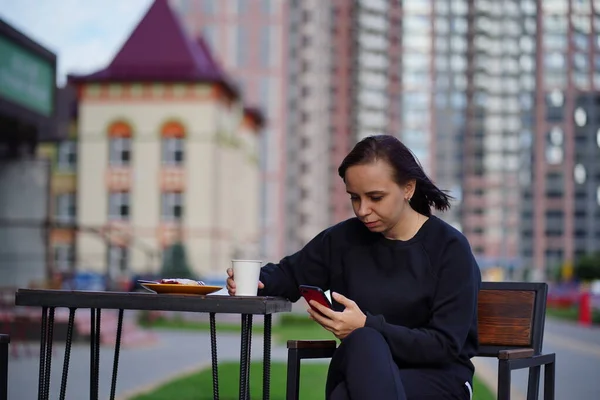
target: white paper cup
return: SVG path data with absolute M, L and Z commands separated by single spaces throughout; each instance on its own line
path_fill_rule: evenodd
M 236 296 L 257 296 L 259 278 L 262 261 L 258 260 L 232 260 L 232 264 L 234 276 L 234 280 L 236 287 Z

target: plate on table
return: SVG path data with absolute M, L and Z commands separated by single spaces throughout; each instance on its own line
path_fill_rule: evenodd
M 222 286 L 199 285 L 166 284 L 160 283 L 140 283 L 140 285 L 149 290 L 155 292 L 159 294 L 184 294 L 201 295 L 205 295 L 216 292 L 222 289 Z

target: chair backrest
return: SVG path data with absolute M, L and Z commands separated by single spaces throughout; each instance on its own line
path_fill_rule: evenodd
M 524 348 L 532 348 L 535 354 L 541 354 L 545 320 L 547 289 L 547 283 L 511 282 L 482 282 L 478 300 L 478 318 L 479 356 L 485 356 L 496 357 L 501 350 Z

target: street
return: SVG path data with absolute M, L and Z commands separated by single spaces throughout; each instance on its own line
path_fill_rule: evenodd
M 591 328 L 583 327 L 570 323 L 547 318 L 543 349 L 544 353 L 556 353 L 556 399 L 575 400 L 597 399 L 600 395 L 600 381 L 598 371 L 600 367 L 600 327 Z M 513 391 L 516 400 L 520 398 L 524 399 L 526 394 L 528 370 L 513 371 L 512 377 Z M 476 363 L 495 384 L 497 375 L 497 360 L 478 358 Z M 543 368 L 540 383 L 540 399 L 543 394 Z

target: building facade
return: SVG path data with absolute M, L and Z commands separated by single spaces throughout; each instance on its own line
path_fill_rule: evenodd
M 398 42 L 394 35 L 394 23 L 398 16 L 398 6 L 396 2 L 378 1 L 291 1 L 289 13 L 290 17 L 288 51 L 290 61 L 288 81 L 288 202 L 287 238 L 290 252 L 298 248 L 328 226 L 353 216 L 345 186 L 337 173 L 338 166 L 356 142 L 367 136 L 389 132 L 393 125 L 393 93 L 398 91 Z
M 529 153 L 523 143 L 535 128 L 535 122 L 532 116 L 535 109 L 535 75 L 536 39 L 535 4 L 530 2 L 510 1 L 499 3 L 475 1 L 467 9 L 473 23 L 465 29 L 468 52 L 466 67 L 467 89 L 464 94 L 457 91 L 452 95 L 464 98 L 459 103 L 466 109 L 464 134 L 454 139 L 462 138 L 462 195 L 461 220 L 463 232 L 467 235 L 482 266 L 512 269 L 522 266 L 519 259 L 521 190 L 523 182 L 519 180 L 524 170 L 531 169 Z
M 170 4 L 192 36 L 202 35 L 220 63 L 234 78 L 247 103 L 259 106 L 265 113 L 266 123 L 261 134 L 260 156 L 262 190 L 260 211 L 261 219 L 261 256 L 269 260 L 276 260 L 285 254 L 285 222 L 289 214 L 284 202 L 288 188 L 285 184 L 286 174 L 286 126 L 287 114 L 286 99 L 288 86 L 286 80 L 288 65 L 286 50 L 289 16 L 288 7 L 291 2 L 280 0 L 261 0 L 257 1 L 235 0 L 214 1 L 210 0 L 170 0 Z
M 49 164 L 44 160 L 36 157 L 38 142 L 46 140 L 55 140 L 60 137 L 56 129 L 56 55 L 7 23 L 0 19 L 0 269 L 1 285 L 7 287 L 25 287 L 46 281 L 50 277 L 48 245 L 49 236 L 46 227 L 48 215 L 49 175 Z
M 69 77 L 69 84 L 76 92 L 76 111 L 73 115 L 71 139 L 45 150 L 56 160 L 54 195 L 55 227 L 52 233 L 57 268 L 99 272 L 113 278 L 142 273 L 158 273 L 164 249 L 179 241 L 185 244 L 190 265 L 198 276 L 222 276 L 234 257 L 257 257 L 259 240 L 259 204 L 260 176 L 258 160 L 259 134 L 264 119 L 258 111 L 244 107 L 241 98 L 212 57 L 206 43 L 188 38 L 166 1 L 159 0 L 154 3 L 108 66 L 90 75 Z
M 600 208 L 598 167 L 600 156 L 600 147 L 598 143 L 597 106 L 597 93 L 600 88 L 600 43 L 597 36 L 600 31 L 600 1 L 538 1 L 536 19 L 537 31 L 537 68 L 535 100 L 536 106 L 534 119 L 536 124 L 531 141 L 533 165 L 530 183 L 523 188 L 524 199 L 521 255 L 526 262 L 533 266 L 538 276 L 542 277 L 561 268 L 568 276 L 574 262 L 583 255 L 597 250 L 600 236 Z
M 544 277 L 548 269 L 570 265 L 590 248 L 597 235 L 595 161 L 594 93 L 598 88 L 598 12 L 600 5 L 597 1 L 554 0 L 509 0 L 501 2 L 485 0 L 454 0 L 447 2 L 415 0 L 366 1 L 354 0 L 310 1 L 284 1 L 283 25 L 285 77 L 279 82 L 286 82 L 285 210 L 286 252 L 295 251 L 324 227 L 353 215 L 343 185 L 337 176 L 337 166 L 355 142 L 368 135 L 385 132 L 397 135 L 411 148 L 431 178 L 454 197 L 451 210 L 439 216 L 466 234 L 482 267 L 500 267 L 509 271 L 530 267 L 538 280 Z M 218 44 L 223 52 L 234 55 L 227 31 L 247 20 L 223 17 Z M 182 2 L 197 7 L 196 28 L 210 30 L 216 16 L 199 16 L 208 2 Z M 252 11 L 239 5 L 244 1 L 229 1 L 218 6 L 223 13 L 245 9 L 249 20 L 258 21 L 259 6 Z
M 310 0 L 301 2 L 295 1 L 289 3 L 289 27 L 287 49 L 287 56 L 289 60 L 287 82 L 287 105 L 286 194 L 286 252 L 290 253 L 295 252 L 329 224 L 331 219 L 330 204 L 330 187 L 334 178 L 330 170 L 332 118 L 330 112 L 332 108 L 332 76 L 331 71 L 333 63 L 332 22 L 331 6 L 326 2 Z

